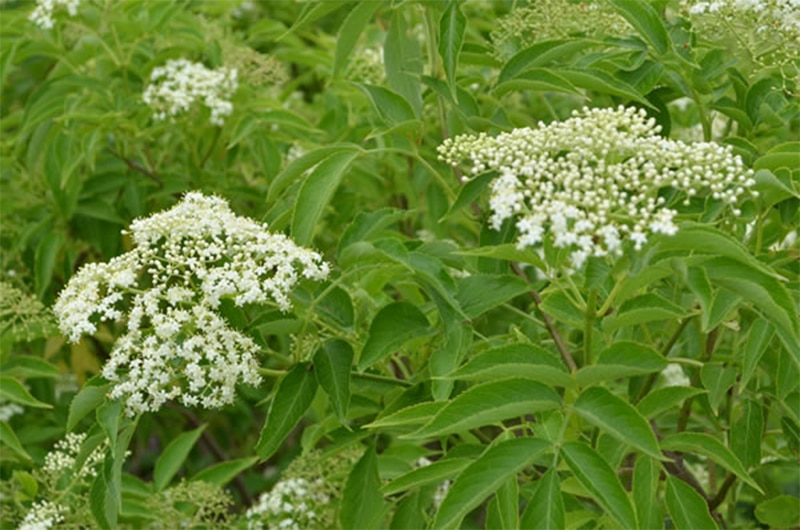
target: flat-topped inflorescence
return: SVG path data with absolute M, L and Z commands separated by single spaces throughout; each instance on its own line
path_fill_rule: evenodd
M 491 226 L 496 230 L 508 219 L 514 217 L 519 231 L 518 247 L 535 247 L 550 237 L 555 247 L 571 249 L 572 266 L 579 269 L 589 256 L 620 255 L 625 241 L 630 241 L 638 251 L 652 233 L 675 234 L 678 228 L 674 221 L 677 211 L 669 207 L 658 191 L 668 186 L 683 193 L 684 198 L 709 195 L 728 204 L 735 215 L 741 214 L 736 204 L 755 182 L 739 156 L 733 155 L 731 147 L 709 142 L 688 144 L 659 136 L 660 127 L 640 109 L 620 107 L 616 109 L 582 109 L 564 121 L 517 129 L 491 138 L 484 133 L 447 139 L 439 148 L 440 158 L 453 165 L 468 161 L 472 176 L 495 170 L 500 174 L 491 183 Z
M 199 63 L 192 62 L 185 59 L 168 60 L 164 66 L 154 68 L 150 77 L 151 83 L 145 90 L 142 97 L 144 102 L 154 109 L 157 121 L 188 111 L 198 100 L 211 111 L 210 121 L 212 125 L 223 126 L 225 118 L 233 112 L 233 105 L 229 100 L 238 87 L 237 69 L 220 68 L 212 70 Z
M 184 405 L 216 408 L 233 402 L 235 385 L 240 382 L 256 385 L 261 381 L 256 360 L 258 348 L 251 338 L 230 326 L 219 311 L 222 299 L 230 299 L 236 305 L 273 303 L 285 312 L 291 308 L 289 293 L 301 277 L 320 281 L 328 276 L 328 267 L 319 254 L 299 246 L 283 234 L 271 234 L 264 224 L 235 215 L 223 199 L 192 192 L 171 209 L 133 222 L 129 230 L 136 247 L 106 263 L 89 263 L 76 273 L 59 296 L 54 308 L 61 330 L 73 342 L 83 334 L 96 332 L 98 321 L 126 319 L 128 329 L 116 342 L 102 373 L 105 378 L 115 383 L 110 397 L 124 399 L 129 414 L 157 410 L 169 399 L 180 399 Z

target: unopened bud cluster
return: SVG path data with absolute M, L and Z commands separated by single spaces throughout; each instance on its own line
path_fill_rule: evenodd
M 675 234 L 678 228 L 674 221 L 677 212 L 668 206 L 658 191 L 668 186 L 682 193 L 685 201 L 695 196 L 710 196 L 730 205 L 735 215 L 741 214 L 736 204 L 754 183 L 751 170 L 746 169 L 740 157 L 733 155 L 731 147 L 709 142 L 689 144 L 661 137 L 659 126 L 640 109 L 620 107 L 616 109 L 584 109 L 573 113 L 571 118 L 535 128 L 521 128 L 491 138 L 484 133 L 448 139 L 439 147 L 440 158 L 451 164 L 469 161 L 472 176 L 494 170 L 500 175 L 491 182 L 491 225 L 496 230 L 509 218 L 517 218 L 518 247 L 534 247 L 549 238 L 555 247 L 571 249 L 572 266 L 579 269 L 589 256 L 620 255 L 625 241 L 630 241 L 638 251 L 652 233 Z
M 233 105 L 229 99 L 238 87 L 237 70 L 225 68 L 209 69 L 202 64 L 189 61 L 185 59 L 168 60 L 164 66 L 154 68 L 150 76 L 151 83 L 143 93 L 143 101 L 155 110 L 155 119 L 162 120 L 186 112 L 198 101 L 211 111 L 210 121 L 212 125 L 223 126 L 225 118 L 233 112 Z
M 110 397 L 124 399 L 128 414 L 157 410 L 169 399 L 179 399 L 184 405 L 217 408 L 233 402 L 236 383 L 256 385 L 261 381 L 256 360 L 258 348 L 251 338 L 230 326 L 220 312 L 221 300 L 230 299 L 236 305 L 274 303 L 284 312 L 291 308 L 289 293 L 301 277 L 320 281 L 328 276 L 328 266 L 316 252 L 300 247 L 284 235 L 270 233 L 264 224 L 235 215 L 223 199 L 192 192 L 171 209 L 133 222 L 129 230 L 135 246 L 132 250 L 105 263 L 88 264 L 76 273 L 59 296 L 54 309 L 62 331 L 74 342 L 83 334 L 96 332 L 98 321 L 127 319 L 127 331 L 117 340 L 102 373 L 105 378 L 115 383 Z
M 66 10 L 70 16 L 77 16 L 78 8 L 81 0 L 36 0 L 36 7 L 29 17 L 29 20 L 41 28 L 47 30 L 52 29 L 55 24 L 54 14 L 58 10 Z

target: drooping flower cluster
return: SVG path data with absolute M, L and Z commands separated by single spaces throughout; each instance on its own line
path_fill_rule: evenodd
M 713 143 L 686 144 L 659 136 L 660 128 L 642 110 L 621 107 L 617 109 L 584 109 L 565 121 L 514 130 L 492 138 L 483 133 L 476 136 L 466 135 L 446 140 L 439 148 L 440 157 L 452 165 L 469 159 L 473 176 L 493 169 L 500 174 L 491 184 L 491 226 L 497 230 L 509 218 L 516 217 L 519 232 L 518 247 L 535 247 L 551 237 L 555 247 L 571 249 L 572 266 L 579 269 L 589 256 L 619 255 L 626 240 L 631 241 L 637 251 L 648 239 L 648 234 L 675 234 L 678 229 L 674 220 L 676 213 L 657 192 L 667 186 L 684 193 L 684 199 L 707 194 L 730 205 L 735 215 L 740 214 L 735 204 L 755 182 L 739 157 L 732 154 L 731 148 Z
M 36 7 L 28 19 L 41 28 L 46 30 L 53 29 L 55 22 L 54 15 L 57 10 L 66 10 L 70 16 L 76 16 L 81 0 L 36 0 Z
M 235 215 L 223 199 L 192 192 L 171 209 L 133 222 L 129 230 L 136 247 L 108 262 L 87 264 L 72 278 L 60 295 L 54 307 L 62 332 L 75 342 L 83 333 L 95 333 L 98 321 L 127 319 L 127 332 L 118 339 L 102 372 L 104 377 L 115 383 L 110 397 L 124 399 L 128 414 L 157 410 L 169 399 L 179 399 L 187 406 L 217 408 L 233 402 L 235 385 L 240 382 L 255 385 L 260 383 L 256 360 L 257 346 L 250 337 L 231 327 L 219 311 L 222 299 L 231 299 L 236 305 L 273 303 L 286 312 L 291 306 L 289 292 L 302 277 L 320 281 L 328 276 L 328 266 L 316 252 L 300 247 L 285 235 L 270 233 L 263 224 Z
M 154 68 L 151 74 L 151 83 L 143 92 L 143 101 L 154 109 L 156 120 L 163 120 L 187 111 L 198 100 L 211 111 L 210 121 L 213 125 L 222 126 L 225 118 L 233 112 L 233 105 L 229 99 L 238 87 L 237 69 L 220 68 L 212 70 L 199 63 L 192 62 L 185 59 L 168 60 L 164 66 Z

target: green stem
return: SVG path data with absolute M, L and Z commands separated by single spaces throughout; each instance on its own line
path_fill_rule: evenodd
M 583 365 L 586 366 L 593 364 L 592 351 L 592 340 L 594 323 L 596 315 L 597 289 L 591 289 L 587 298 L 584 325 L 584 332 Z
M 603 317 L 608 312 L 614 302 L 617 295 L 618 295 L 621 288 L 624 283 L 625 277 L 622 277 L 615 282 L 614 286 L 601 307 L 598 309 L 597 314 Z

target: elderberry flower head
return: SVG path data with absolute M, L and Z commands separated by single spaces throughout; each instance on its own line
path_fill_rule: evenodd
M 57 442 L 53 450 L 46 455 L 43 470 L 48 475 L 58 477 L 71 470 L 75 478 L 96 477 L 97 468 L 104 458 L 105 445 L 101 444 L 93 450 L 91 454 L 76 469 L 77 459 L 86 438 L 86 433 L 67 433 L 64 439 Z
M 115 383 L 110 397 L 124 399 L 128 414 L 157 410 L 169 399 L 180 399 L 184 405 L 217 408 L 233 402 L 235 385 L 240 381 L 257 386 L 261 380 L 256 362 L 257 346 L 250 337 L 231 327 L 219 311 L 222 299 L 231 299 L 235 305 L 274 303 L 284 312 L 292 308 L 288 293 L 302 277 L 319 281 L 327 277 L 329 267 L 316 252 L 300 247 L 284 235 L 270 233 L 263 224 L 235 215 L 223 199 L 192 192 L 173 208 L 133 222 L 129 230 L 136 247 L 106 263 L 87 264 L 77 272 L 62 291 L 54 307 L 62 331 L 74 343 L 85 333 L 95 333 L 98 321 L 127 319 L 127 331 L 117 340 L 102 373 L 105 378 Z
M 67 511 L 64 507 L 49 501 L 45 500 L 43 501 L 34 503 L 19 526 L 17 530 L 46 530 L 53 527 L 64 520 L 63 514 Z
M 264 528 L 277 528 L 289 530 L 296 530 L 319 527 L 319 509 L 330 502 L 330 497 L 321 491 L 322 479 L 317 479 L 314 483 L 302 478 L 290 478 L 280 481 L 268 492 L 262 494 L 256 504 L 247 510 L 245 515 L 248 521 L 248 530 L 260 530 Z
M 55 22 L 53 13 L 57 10 L 65 9 L 70 16 L 76 16 L 81 0 L 36 0 L 36 7 L 29 17 L 29 20 L 41 28 L 46 30 L 53 29 Z
M 658 190 L 668 187 L 682 193 L 687 202 L 692 196 L 709 195 L 730 205 L 735 215 L 741 214 L 735 204 L 755 182 L 739 156 L 733 155 L 731 147 L 710 143 L 687 144 L 659 136 L 660 127 L 640 109 L 620 107 L 616 109 L 584 109 L 573 113 L 571 119 L 531 128 L 516 129 L 493 138 L 484 133 L 448 139 L 439 147 L 440 158 L 453 165 L 469 159 L 473 176 L 491 170 L 500 174 L 491 184 L 491 225 L 496 230 L 509 218 L 516 218 L 519 232 L 518 247 L 533 247 L 549 239 L 555 247 L 571 249 L 572 266 L 579 269 L 589 256 L 620 255 L 625 241 L 630 241 L 638 251 L 653 233 L 673 235 L 679 230 L 674 221 L 676 210 L 669 208 Z
M 164 66 L 154 68 L 151 74 L 151 83 L 145 90 L 142 97 L 144 102 L 154 109 L 156 120 L 165 120 L 169 115 L 173 117 L 188 110 L 198 100 L 211 111 L 210 121 L 213 125 L 222 126 L 225 118 L 233 112 L 233 104 L 228 100 L 238 87 L 237 70 L 224 68 L 210 70 L 200 63 L 191 62 L 185 59 L 168 60 Z

